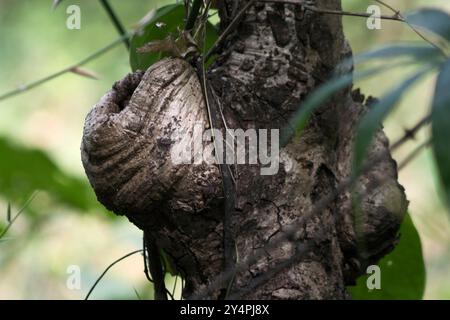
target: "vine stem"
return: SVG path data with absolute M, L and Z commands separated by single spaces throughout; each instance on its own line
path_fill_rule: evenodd
M 90 289 L 85 298 L 85 300 L 88 300 L 93 291 L 98 284 L 101 280 L 112 267 L 121 261 L 137 253 L 139 253 L 143 251 L 143 249 L 139 249 L 131 252 L 125 255 L 111 263 L 103 272 L 97 279 Z
M 6 234 L 12 226 L 14 223 L 25 210 L 28 206 L 34 199 L 38 193 L 38 191 L 35 191 L 20 209 L 16 215 L 12 218 L 9 217 L 9 222 L 5 229 L 0 233 L 0 239 L 2 239 Z M 10 205 L 8 205 L 8 214 L 10 217 Z
M 185 29 L 186 31 L 190 31 L 194 28 L 197 17 L 199 14 L 202 2 L 202 0 L 194 0 L 188 18 L 186 22 Z
M 126 31 L 123 25 L 115 12 L 109 3 L 108 0 L 100 0 L 100 2 L 103 7 L 106 11 L 111 20 L 118 32 L 123 38 L 122 40 L 128 51 L 130 49 L 130 45 L 129 38 L 123 36 L 125 36 L 126 35 Z

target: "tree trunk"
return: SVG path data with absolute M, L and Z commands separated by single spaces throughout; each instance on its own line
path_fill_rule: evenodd
M 306 220 L 297 233 L 275 248 L 267 251 L 244 271 L 236 273 L 230 295 L 235 298 L 252 299 L 345 299 L 349 297 L 346 288 L 372 264 L 392 249 L 397 241 L 397 233 L 407 205 L 403 188 L 398 184 L 396 163 L 391 158 L 387 139 L 380 128 L 370 152 L 371 157 L 382 155 L 383 159 L 360 179 L 355 189 L 361 196 L 361 204 L 355 209 L 350 190 L 341 194 L 323 210 Z M 340 61 L 351 56 L 351 50 L 343 35 L 341 17 L 337 15 L 323 15 L 303 10 L 300 5 L 256 2 L 248 10 L 219 53 L 219 57 L 207 72 L 207 79 L 228 126 L 233 129 L 282 129 L 307 95 L 329 78 Z M 314 115 L 300 138 L 293 138 L 280 152 L 280 168 L 276 175 L 260 175 L 260 165 L 232 165 L 235 181 L 236 199 L 231 221 L 238 263 L 252 256 L 255 252 L 282 237 L 284 228 L 312 210 L 321 198 L 336 192 L 336 187 L 351 174 L 354 134 L 358 121 L 367 108 L 364 96 L 348 87 L 319 109 Z M 210 181 L 208 192 L 198 189 L 198 180 L 179 180 L 151 212 L 127 214 L 131 221 L 150 234 L 185 278 L 186 284 L 183 295 L 187 297 L 210 284 L 224 269 L 224 249 L 223 232 L 224 198 L 220 183 L 219 170 L 214 170 L 203 183 Z M 242 0 L 224 0 L 220 9 L 222 31 L 248 1 Z M 171 201 L 173 194 L 184 194 L 191 189 L 200 193 L 201 201 Z M 316 0 L 307 2 L 316 7 L 341 10 L 340 0 Z M 214 299 L 223 296 L 224 288 L 219 288 L 205 298 Z M 300 244 L 309 249 L 297 257 Z M 282 264 L 291 257 L 295 257 L 291 264 Z M 379 177 L 383 177 L 383 184 L 377 185 Z M 281 263 L 284 268 L 272 269 Z M 153 133 L 162 137 L 165 133 Z

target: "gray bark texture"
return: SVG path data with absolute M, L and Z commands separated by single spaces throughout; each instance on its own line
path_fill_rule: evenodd
M 191 165 L 174 165 L 170 160 L 170 154 L 180 149 L 191 136 L 195 122 L 208 127 L 208 115 L 199 79 L 193 67 L 183 60 L 172 58 L 158 62 L 146 71 L 130 74 L 114 86 L 93 109 L 87 117 L 82 146 L 82 158 L 87 174 L 100 202 L 115 213 L 125 215 L 136 225 L 150 235 L 186 280 L 183 296 L 187 297 L 210 284 L 224 268 L 223 218 L 224 214 L 224 194 L 219 166 L 211 164 Z M 358 276 L 394 247 L 398 239 L 398 230 L 407 206 L 404 190 L 397 182 L 397 167 L 390 155 L 387 139 L 380 128 L 369 154 L 384 159 L 361 177 L 356 187 L 340 195 L 325 209 L 304 222 L 295 235 L 264 254 L 244 271 L 236 274 L 231 296 L 244 299 L 348 299 L 347 286 L 353 284 Z M 207 81 L 230 129 L 282 129 L 307 95 L 329 78 L 340 61 L 351 56 L 351 50 L 344 38 L 340 16 L 320 15 L 290 4 L 256 2 L 247 12 L 220 51 L 216 61 L 207 71 Z M 255 252 L 283 236 L 283 229 L 312 210 L 320 199 L 335 192 L 337 185 L 351 175 L 353 142 L 358 121 L 367 109 L 366 99 L 359 91 L 347 88 L 317 111 L 300 137 L 292 139 L 280 152 L 281 163 L 278 174 L 262 176 L 258 165 L 232 165 L 235 178 L 236 199 L 231 221 L 238 261 L 243 261 Z M 226 0 L 220 3 L 221 28 L 225 29 L 235 15 L 245 4 L 247 0 Z M 310 250 L 275 272 L 270 272 L 275 266 L 296 254 L 299 244 L 306 244 Z M 340 0 L 315 0 L 312 4 L 320 8 L 340 10 Z M 359 193 L 361 201 L 356 210 L 352 200 Z M 204 298 L 216 299 L 223 287 Z M 257 285 L 253 284 L 269 272 L 270 276 Z M 383 184 L 374 183 L 382 177 Z

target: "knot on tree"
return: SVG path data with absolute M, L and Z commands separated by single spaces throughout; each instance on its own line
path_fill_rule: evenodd
M 221 203 L 220 176 L 217 166 L 203 163 L 199 165 L 190 165 L 191 159 L 182 158 L 192 149 L 195 139 L 202 139 L 202 136 L 195 136 L 195 126 L 208 126 L 207 113 L 198 77 L 194 70 L 186 61 L 179 59 L 164 59 L 151 67 L 145 73 L 139 71 L 128 75 L 114 86 L 94 107 L 86 119 L 81 149 L 84 168 L 100 202 L 113 212 L 125 215 L 141 229 L 160 229 L 163 221 L 169 221 L 176 218 L 189 219 L 189 214 L 197 214 L 207 209 L 215 208 Z M 164 214 L 174 211 L 178 212 L 179 217 Z

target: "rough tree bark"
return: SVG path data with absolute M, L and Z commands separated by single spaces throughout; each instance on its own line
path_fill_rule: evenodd
M 222 225 L 224 199 L 219 168 L 214 165 L 188 165 L 175 169 L 168 164 L 168 149 L 174 148 L 174 128 L 183 126 L 185 132 L 192 133 L 192 122 L 208 122 L 203 96 L 192 92 L 201 92 L 198 77 L 182 60 L 172 59 L 152 66 L 146 73 L 138 72 L 117 83 L 88 116 L 82 148 L 83 161 L 89 178 L 101 202 L 118 214 L 126 214 L 130 220 L 152 237 L 186 279 L 185 297 L 204 287 L 222 271 L 224 258 Z M 258 2 L 251 7 L 221 50 L 218 59 L 208 70 L 207 77 L 222 110 L 229 128 L 282 129 L 306 95 L 328 78 L 338 63 L 353 54 L 343 35 L 341 17 L 317 14 L 289 4 Z M 387 139 L 380 128 L 370 152 L 371 156 L 383 154 L 383 160 L 362 177 L 354 190 L 363 195 L 357 216 L 352 205 L 352 195 L 349 191 L 342 194 L 323 211 L 306 221 L 295 237 L 272 250 L 245 271 L 236 275 L 233 292 L 246 299 L 344 299 L 349 297 L 345 287 L 353 283 L 369 264 L 374 263 L 393 248 L 397 240 L 397 232 L 407 206 L 404 190 L 398 183 L 396 163 L 391 158 Z M 294 138 L 281 151 L 280 171 L 275 175 L 262 176 L 258 165 L 240 165 L 233 167 L 236 183 L 236 204 L 232 216 L 237 255 L 240 261 L 282 236 L 284 227 L 308 212 L 323 196 L 334 192 L 338 184 L 350 176 L 354 135 L 356 124 L 367 108 L 364 96 L 348 87 L 316 112 L 300 138 Z M 310 249 L 307 254 L 250 291 L 246 290 L 251 282 L 285 259 L 295 254 L 298 242 L 307 244 Z M 225 0 L 220 10 L 223 30 L 247 0 Z M 317 0 L 312 3 L 317 7 L 340 10 L 340 0 Z M 206 298 L 218 298 L 219 290 Z M 381 176 L 384 182 L 381 186 L 375 183 Z

